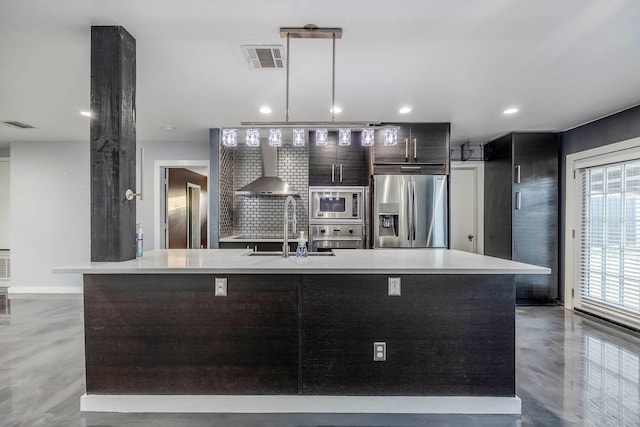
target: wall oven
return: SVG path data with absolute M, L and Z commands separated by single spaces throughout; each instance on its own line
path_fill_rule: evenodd
M 319 251 L 335 249 L 362 249 L 368 247 L 368 198 L 369 194 L 368 187 L 309 187 L 309 225 L 310 229 L 309 240 L 311 251 Z

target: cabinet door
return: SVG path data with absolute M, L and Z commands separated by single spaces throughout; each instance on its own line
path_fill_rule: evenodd
M 512 145 L 511 135 L 508 135 L 485 145 L 485 151 L 486 155 L 485 168 L 484 204 L 485 208 L 484 222 L 485 232 L 484 251 L 485 255 L 508 259 L 512 259 L 512 219 L 513 211 L 512 194 L 513 190 Z
M 471 275 L 407 275 L 401 277 L 401 296 L 389 297 L 387 275 L 305 275 L 302 279 L 302 395 L 478 395 L 511 396 L 515 393 L 514 308 L 513 276 Z M 385 342 L 387 349 L 386 362 L 374 361 L 374 342 Z
M 519 174 L 519 182 L 523 184 L 535 182 L 536 185 L 552 183 L 557 186 L 558 173 L 559 145 L 557 135 L 552 133 L 519 133 L 513 135 L 514 153 L 514 180 L 517 184 Z
M 86 388 L 88 393 L 111 394 L 296 394 L 298 390 L 298 279 L 291 275 L 228 275 L 227 297 L 214 296 L 213 274 L 135 274 L 131 275 L 84 275 L 85 322 Z
M 309 186 L 338 185 L 339 183 L 337 177 L 338 172 L 335 166 L 337 162 L 336 156 L 337 136 L 337 131 L 330 131 L 328 145 L 326 146 L 317 146 L 315 143 L 315 130 L 309 133 Z
M 449 155 L 449 145 L 450 123 L 427 123 L 425 124 L 412 124 L 410 132 L 410 161 L 416 163 L 440 164 L 445 165 L 448 163 Z
M 364 186 L 369 185 L 369 157 L 370 147 L 362 147 L 360 140 L 361 132 L 352 132 L 352 142 L 350 146 L 338 146 L 336 158 L 337 167 L 335 183 L 339 185 L 345 185 Z
M 410 129 L 407 124 L 388 124 L 391 125 L 397 125 L 401 127 L 398 130 L 398 144 L 394 146 L 384 146 L 384 130 L 377 130 L 376 135 L 374 149 L 374 163 L 389 163 L 408 162 L 410 153 L 409 147 Z

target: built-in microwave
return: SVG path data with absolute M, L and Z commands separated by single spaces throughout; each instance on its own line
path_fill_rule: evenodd
M 365 209 L 364 187 L 309 187 L 309 218 L 310 222 L 321 220 L 354 220 L 363 221 Z

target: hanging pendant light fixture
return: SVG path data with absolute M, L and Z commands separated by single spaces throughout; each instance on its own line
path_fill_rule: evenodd
M 397 145 L 397 129 L 385 129 L 384 138 L 384 145 L 387 146 L 393 146 Z
M 339 131 L 338 144 L 341 146 L 350 146 L 351 144 L 351 130 L 349 129 L 340 129 Z
M 361 145 L 364 146 L 373 146 L 374 144 L 375 138 L 374 129 L 366 128 L 368 129 L 362 129 L 361 138 Z
M 236 129 L 224 129 L 222 133 L 222 142 L 224 146 L 229 147 L 236 147 L 237 145 L 237 133 Z
M 260 133 L 258 129 L 248 129 L 246 132 L 246 142 L 247 146 L 252 147 L 258 147 L 260 144 Z
M 304 129 L 293 129 L 292 132 L 292 145 L 296 147 L 303 147 L 305 144 L 305 133 L 306 133 Z
M 342 146 L 351 145 L 351 134 L 353 130 L 361 131 L 361 146 L 370 146 L 374 144 L 374 129 L 379 128 L 389 129 L 398 127 L 391 125 L 383 125 L 379 122 L 370 121 L 336 122 L 335 117 L 337 110 L 335 99 L 336 40 L 342 38 L 342 28 L 320 28 L 314 25 L 307 25 L 301 28 L 295 27 L 280 27 L 280 36 L 286 39 L 286 61 L 285 122 L 242 122 L 241 126 L 257 132 L 257 137 L 252 133 L 247 132 L 247 145 L 255 144 L 259 145 L 259 129 L 269 130 L 269 145 L 282 146 L 283 130 L 287 138 L 291 137 L 291 142 L 294 147 L 303 147 L 307 143 L 305 135 L 308 130 L 315 130 L 315 145 L 328 145 L 328 131 L 338 132 L 338 144 Z M 293 122 L 289 121 L 290 111 L 289 106 L 290 38 L 309 39 L 332 39 L 331 94 L 331 116 L 330 121 L 319 121 Z M 223 135 L 223 145 L 225 140 Z
M 278 147 L 282 146 L 282 133 L 281 129 L 270 129 L 269 138 L 269 143 L 271 146 Z
M 316 146 L 327 146 L 328 144 L 328 130 L 326 129 L 317 129 L 315 135 L 315 140 Z

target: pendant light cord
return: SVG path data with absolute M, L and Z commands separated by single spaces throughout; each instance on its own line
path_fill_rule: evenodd
M 334 32 L 332 35 L 332 45 L 333 43 L 332 50 L 332 90 L 331 111 L 331 121 L 334 122 L 335 120 L 335 63 L 336 39 L 336 35 Z
M 287 37 L 286 60 L 286 94 L 285 117 L 285 121 L 288 122 L 289 120 L 289 63 L 290 63 L 289 59 L 290 55 L 289 56 L 290 48 L 290 35 L 291 34 L 287 33 Z

